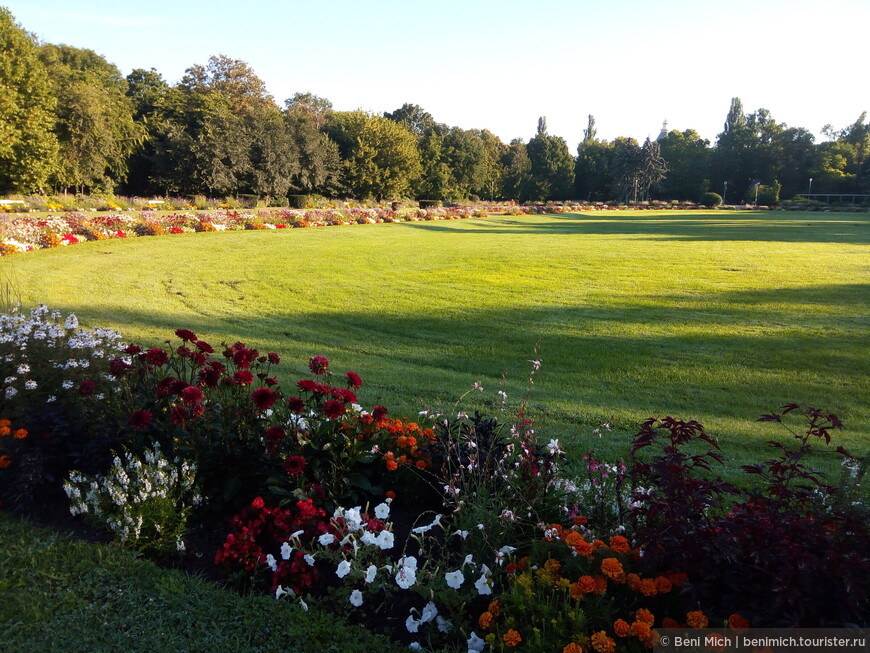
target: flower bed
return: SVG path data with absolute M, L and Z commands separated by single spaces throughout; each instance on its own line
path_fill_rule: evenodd
M 182 327 L 164 349 L 122 344 L 114 331 L 81 329 L 76 319 L 40 307 L 28 314 L 0 315 L 0 360 L 4 413 L 0 422 L 0 490 L 8 509 L 35 510 L 64 502 L 71 512 L 123 544 L 167 561 L 212 559 L 223 577 L 240 589 L 266 592 L 306 609 L 312 603 L 420 649 L 579 651 L 643 650 L 654 646 L 660 628 L 678 628 L 866 624 L 870 608 L 870 537 L 864 480 L 866 463 L 840 448 L 830 452 L 843 458 L 843 477 L 836 488 L 805 463 L 815 446 L 827 448 L 842 423 L 830 412 L 791 405 L 762 419 L 787 425 L 788 441 L 774 443 L 775 457 L 745 469 L 759 483 L 740 491 L 714 473 L 722 458 L 716 441 L 697 422 L 666 418 L 642 423 L 625 461 L 601 461 L 590 451 L 576 472 L 556 439 L 541 439 L 522 402 L 511 419 L 427 409 L 414 420 L 390 416 L 387 407 L 364 403 L 365 380 L 319 355 L 309 359 L 306 379 L 280 380 L 281 358 L 243 343 L 208 343 Z M 531 382 L 542 364 L 532 360 Z M 798 415 L 802 430 L 787 424 Z
M 90 214 L 74 211 L 42 218 L 21 214 L 11 214 L 0 219 L 0 256 L 47 248 L 60 247 L 87 241 L 144 236 L 237 230 L 256 230 L 334 226 L 410 221 L 424 221 L 485 217 L 486 211 L 476 208 L 452 208 L 420 209 L 399 212 L 383 207 L 374 208 L 354 207 L 341 209 L 320 209 L 302 210 L 286 209 L 253 211 L 217 210 L 198 212 L 157 213 L 153 211 L 142 211 L 135 213 L 108 213 Z

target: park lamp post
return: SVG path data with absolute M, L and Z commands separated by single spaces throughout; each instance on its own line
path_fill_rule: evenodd
M 809 195 L 811 195 L 811 192 L 813 179 L 811 176 L 809 179 L 809 183 L 808 198 L 809 200 Z
M 725 203 L 725 199 L 727 192 L 728 181 L 726 180 L 724 183 L 722 198 L 723 200 L 723 206 Z
M 754 205 L 757 206 L 758 193 L 760 182 L 756 182 L 755 185 L 755 198 Z

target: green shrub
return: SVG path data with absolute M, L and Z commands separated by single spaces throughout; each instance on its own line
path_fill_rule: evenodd
M 305 209 L 308 201 L 308 195 L 297 194 L 295 195 L 288 195 L 288 204 L 290 208 L 301 209 Z
M 700 199 L 700 204 L 708 208 L 712 208 L 720 206 L 723 202 L 722 196 L 714 192 L 707 192 L 702 195 Z
M 441 200 L 436 200 L 422 199 L 418 201 L 420 209 L 438 208 L 442 207 L 443 204 Z

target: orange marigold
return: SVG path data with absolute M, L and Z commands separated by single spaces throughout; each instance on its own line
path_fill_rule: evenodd
M 605 558 L 601 563 L 600 567 L 603 574 L 616 582 L 625 582 L 625 572 L 619 560 L 615 558 Z
M 553 574 L 559 571 L 561 567 L 561 563 L 557 560 L 550 558 L 548 558 L 544 564 L 544 568 L 550 573 Z
M 510 562 L 506 565 L 505 570 L 507 574 L 511 575 L 515 574 L 518 568 L 517 564 L 513 562 Z
M 584 575 L 578 579 L 577 583 L 580 587 L 582 592 L 585 594 L 594 592 L 596 589 L 596 582 L 593 577 L 588 575 Z
M 575 643 L 571 642 L 562 649 L 562 653 L 584 653 L 582 647 Z
M 635 621 L 630 628 L 631 635 L 642 641 L 644 641 L 648 639 L 650 635 L 650 626 L 646 623 L 642 621 Z
M 644 608 L 641 608 L 636 611 L 635 616 L 635 620 L 645 623 L 651 627 L 654 625 L 654 616 L 649 610 Z
M 591 642 L 594 650 L 600 653 L 613 653 L 615 650 L 615 641 L 607 635 L 606 631 L 601 631 L 594 633 L 591 637 Z
M 385 493 L 386 498 L 394 500 L 396 498 L 396 494 L 394 491 L 390 490 Z
M 668 574 L 668 577 L 672 584 L 678 587 L 682 587 L 688 580 L 687 574 L 680 572 L 673 572 Z
M 656 582 L 652 579 L 647 578 L 640 581 L 637 592 L 638 591 L 645 596 L 650 597 L 657 595 L 657 589 Z
M 627 637 L 630 631 L 630 626 L 625 620 L 621 619 L 617 619 L 613 625 L 615 633 L 620 637 Z
M 611 538 L 610 543 L 610 548 L 617 553 L 624 554 L 628 553 L 631 549 L 630 545 L 628 541 L 625 537 L 620 535 L 616 535 Z
M 607 579 L 603 576 L 594 576 L 595 588 L 595 594 L 602 595 L 607 591 Z
M 480 615 L 478 622 L 481 628 L 485 630 L 490 630 L 492 627 L 494 619 L 494 616 L 491 612 L 487 611 Z
M 517 646 L 522 640 L 522 638 L 518 631 L 513 629 L 509 629 L 503 637 L 506 646 L 511 647 Z
M 500 609 L 501 605 L 499 600 L 493 600 L 489 605 L 487 611 L 491 613 L 495 617 L 500 616 Z
M 697 610 L 699 611 L 691 611 L 687 613 L 687 625 L 691 628 L 700 629 L 707 628 L 709 624 L 708 618 L 704 615 L 703 611 Z
M 743 630 L 749 628 L 750 625 L 748 620 L 737 613 L 733 613 L 728 618 L 728 627 L 735 630 Z
M 11 420 L 7 418 L 2 418 L 4 419 L 0 419 L 0 428 L 5 427 L 7 427 L 11 426 Z
M 672 589 L 672 585 L 671 581 L 667 578 L 663 576 L 660 576 L 655 579 L 655 585 L 657 592 L 662 594 L 669 593 Z
M 566 544 L 573 548 L 577 554 L 587 556 L 593 552 L 593 546 L 588 542 L 576 531 L 570 531 L 565 533 L 563 538 Z
M 14 432 L 14 438 L 17 439 L 23 439 L 27 437 L 28 433 L 28 431 L 22 428 L 20 428 Z
M 0 469 L 4 469 L 10 467 L 12 463 L 12 458 L 8 455 L 2 455 L 0 458 Z
M 0 437 L 5 437 L 11 434 L 11 429 L 7 426 L 3 426 L 1 427 L 0 428 Z
M 582 526 L 587 524 L 588 523 L 588 519 L 586 516 L 582 515 L 578 515 L 573 518 L 573 523 L 578 526 Z
M 630 573 L 626 575 L 626 582 L 632 591 L 639 592 L 640 590 L 640 582 L 641 580 L 639 575 L 635 573 Z
M 594 539 L 592 545 L 593 545 L 593 549 L 597 551 L 598 549 L 608 546 L 602 540 L 598 539 Z
M 665 617 L 662 622 L 662 628 L 669 629 L 681 628 L 681 624 L 674 619 L 670 617 Z

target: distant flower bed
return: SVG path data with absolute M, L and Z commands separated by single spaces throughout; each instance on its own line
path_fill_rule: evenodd
M 700 423 L 666 417 L 641 423 L 624 460 L 603 461 L 591 450 L 582 458 L 536 432 L 523 399 L 511 408 L 504 390 L 498 392 L 498 415 L 429 408 L 412 419 L 391 417 L 387 407 L 364 401 L 365 379 L 318 354 L 309 358 L 304 379 L 280 379 L 281 357 L 241 342 L 213 344 L 180 327 L 164 348 L 125 344 L 113 330 L 81 328 L 74 314 L 65 317 L 42 306 L 28 313 L 0 314 L 0 372 L 3 413 L 0 420 L 0 495 L 8 508 L 32 511 L 66 496 L 69 510 L 128 546 L 159 557 L 211 557 L 230 584 L 295 602 L 305 611 L 311 604 L 388 634 L 418 650 L 603 652 L 645 650 L 659 642 L 660 629 L 679 629 L 866 624 L 870 609 L 870 544 L 865 475 L 868 460 L 829 445 L 843 424 L 830 412 L 791 405 L 760 419 L 787 427 L 770 460 L 743 468 L 756 482 L 744 491 L 719 478 L 720 447 Z M 843 474 L 836 488 L 808 464 L 816 448 L 841 457 Z M 183 219 L 170 215 L 163 226 L 182 228 Z M 531 360 L 530 385 L 541 368 L 541 360 Z M 477 383 L 464 394 L 485 392 Z
M 71 212 L 41 218 L 23 214 L 14 214 L 0 218 L 0 256 L 41 249 L 61 247 L 88 241 L 171 234 L 241 230 L 259 230 L 366 224 L 409 221 L 452 220 L 486 216 L 486 212 L 476 208 L 442 208 L 406 210 L 399 212 L 385 207 L 375 208 L 354 207 L 339 209 L 309 209 L 305 210 L 283 209 L 251 211 L 221 210 L 198 212 L 157 213 L 151 210 L 132 213 L 104 213 L 94 214 Z

